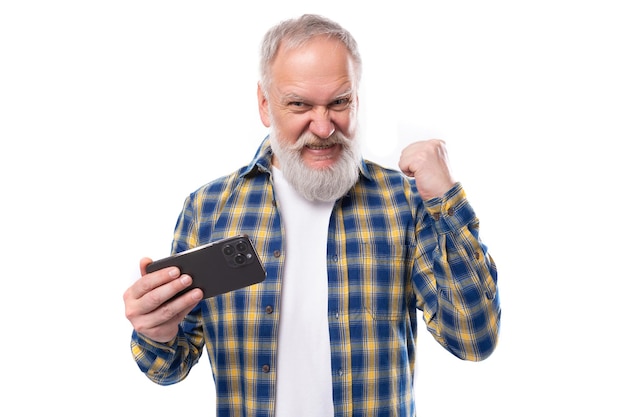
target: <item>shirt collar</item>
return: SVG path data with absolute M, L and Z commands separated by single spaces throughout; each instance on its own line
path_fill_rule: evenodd
M 257 175 L 261 173 L 269 173 L 271 170 L 271 166 L 272 152 L 270 144 L 269 135 L 264 138 L 264 139 L 257 150 L 255 156 L 251 162 L 241 174 L 240 177 L 244 177 Z M 362 158 L 359 167 L 361 176 L 369 180 L 373 179 L 369 169 L 367 165 Z

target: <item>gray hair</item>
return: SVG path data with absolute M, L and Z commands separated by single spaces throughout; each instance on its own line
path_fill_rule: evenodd
M 305 14 L 298 18 L 283 21 L 271 28 L 265 35 L 261 44 L 260 59 L 260 79 L 262 91 L 266 93 L 271 81 L 270 67 L 275 58 L 280 46 L 284 45 L 287 49 L 297 48 L 305 44 L 314 37 L 321 36 L 338 40 L 345 45 L 353 61 L 356 74 L 356 85 L 359 85 L 362 69 L 362 63 L 357 44 L 351 33 L 335 22 L 322 16 L 311 14 Z

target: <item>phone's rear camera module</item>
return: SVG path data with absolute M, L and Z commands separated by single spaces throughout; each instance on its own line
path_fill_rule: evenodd
M 239 241 L 236 246 L 237 251 L 242 252 L 243 252 L 247 251 L 248 247 L 248 245 L 243 241 Z

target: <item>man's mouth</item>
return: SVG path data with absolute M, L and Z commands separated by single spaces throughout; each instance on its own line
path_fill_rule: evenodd
M 330 143 L 326 144 L 317 145 L 313 144 L 307 144 L 306 147 L 312 150 L 322 150 L 331 148 L 337 144 L 335 143 Z

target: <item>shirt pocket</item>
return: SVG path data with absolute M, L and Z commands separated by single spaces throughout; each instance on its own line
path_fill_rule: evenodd
M 362 264 L 360 281 L 360 291 L 363 308 L 376 320 L 397 320 L 405 316 L 407 309 L 408 292 L 411 288 L 410 281 L 410 268 L 412 263 L 409 258 L 412 252 L 410 247 L 405 245 L 393 245 L 385 243 L 366 243 L 361 245 L 361 256 Z

